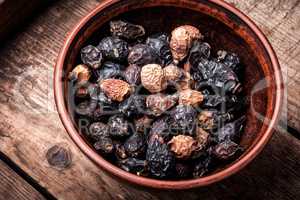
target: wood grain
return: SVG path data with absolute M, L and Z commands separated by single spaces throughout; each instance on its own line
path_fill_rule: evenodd
M 43 196 L 30 185 L 21 177 L 11 169 L 1 160 L 0 161 L 0 199 L 17 200 L 26 200 L 24 199 L 33 200 L 40 200 L 45 199 Z
M 0 114 L 1 118 L 0 125 L 0 150 L 8 156 L 43 187 L 56 197 L 60 199 L 165 199 L 238 199 L 253 199 L 258 197 L 262 199 L 296 199 L 300 197 L 300 173 L 298 169 L 300 165 L 300 142 L 284 131 L 278 131 L 262 154 L 249 166 L 236 175 L 220 183 L 194 191 L 179 192 L 145 191 L 137 189 L 133 186 L 124 185 L 109 177 L 84 156 L 69 138 L 59 119 L 55 109 L 52 87 L 53 67 L 60 48 L 69 29 L 84 15 L 97 5 L 97 0 L 65 0 L 57 3 L 50 7 L 14 39 L 0 49 Z M 63 148 L 71 162 L 66 165 L 50 165 L 46 157 L 47 151 L 55 146 Z M 235 4 L 251 14 L 266 1 L 247 1 L 243 4 L 236 0 Z M 299 102 L 292 104 L 288 100 L 289 109 L 294 109 L 294 114 L 290 115 L 292 123 L 299 119 Z M 295 98 L 300 83 L 295 80 L 288 89 L 293 89 Z M 280 58 L 281 62 L 285 62 L 282 51 Z M 291 70 L 296 70 L 294 64 Z
M 271 43 L 279 59 L 286 84 L 287 103 L 282 116 L 282 121 L 286 122 L 287 120 L 289 126 L 299 131 L 300 131 L 300 64 L 300 0 L 249 0 L 245 1 L 233 0 L 225 0 L 238 8 L 251 18 L 263 31 Z

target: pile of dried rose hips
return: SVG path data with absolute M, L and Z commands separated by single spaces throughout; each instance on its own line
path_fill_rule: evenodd
M 74 91 L 75 112 L 80 131 L 84 133 L 95 149 L 104 157 L 124 170 L 142 176 L 147 176 L 162 179 L 179 179 L 203 176 L 222 164 L 232 160 L 242 149 L 238 144 L 241 136 L 243 125 L 245 121 L 244 110 L 245 105 L 241 94 L 242 88 L 239 80 L 242 69 L 239 58 L 235 53 L 230 53 L 220 49 L 215 57 L 211 56 L 211 48 L 209 44 L 203 41 L 203 36 L 196 27 L 188 25 L 179 26 L 173 30 L 170 37 L 165 32 L 145 37 L 145 29 L 141 26 L 122 21 L 111 21 L 110 26 L 111 36 L 103 38 L 97 46 L 88 45 L 81 50 L 81 60 L 83 64 L 76 66 L 69 75 Z M 83 119 L 87 122 L 88 128 L 82 125 Z

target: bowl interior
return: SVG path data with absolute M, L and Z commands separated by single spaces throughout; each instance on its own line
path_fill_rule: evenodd
M 223 49 L 237 53 L 240 57 L 241 61 L 245 67 L 243 83 L 245 95 L 250 103 L 247 112 L 247 120 L 244 134 L 241 140 L 241 144 L 246 150 L 240 158 L 232 163 L 237 162 L 251 150 L 264 134 L 268 126 L 265 122 L 272 117 L 274 111 L 275 93 L 276 88 L 271 61 L 263 45 L 251 28 L 237 16 L 217 4 L 207 1 L 174 1 L 170 0 L 156 1 L 144 1 L 132 0 L 125 2 L 116 2 L 110 5 L 86 19 L 86 23 L 80 24 L 79 31 L 71 42 L 66 54 L 64 62 L 63 74 L 67 74 L 75 65 L 80 63 L 79 56 L 80 48 L 88 44 L 92 44 L 97 45 L 101 38 L 109 34 L 109 29 L 108 22 L 112 19 L 124 19 L 134 23 L 140 24 L 145 27 L 147 34 L 162 32 L 169 32 L 179 25 L 188 24 L 198 27 L 204 36 L 206 41 L 212 46 L 213 55 L 215 55 L 217 50 Z M 63 86 L 66 109 L 72 106 L 70 103 L 69 83 L 66 78 L 63 78 Z M 67 109 L 75 127 L 77 127 L 71 109 Z

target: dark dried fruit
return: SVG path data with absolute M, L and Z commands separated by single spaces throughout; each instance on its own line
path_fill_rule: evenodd
M 116 142 L 114 145 L 115 150 L 115 154 L 118 160 L 124 159 L 128 157 L 125 150 L 124 145 L 123 146 L 120 142 Z
M 149 170 L 151 175 L 158 178 L 164 178 L 169 177 L 175 172 L 173 172 L 175 167 L 175 158 L 172 152 L 171 153 L 168 149 L 168 145 L 162 142 L 163 140 L 160 136 L 156 135 L 157 136 L 152 136 L 152 137 L 148 145 L 148 148 L 146 154 L 146 159 L 148 163 Z
M 230 123 L 225 124 L 219 131 L 214 134 L 217 136 L 219 142 L 230 140 L 233 141 L 237 141 L 239 138 L 244 124 L 245 118 L 244 116 Z
M 152 126 L 150 132 L 150 137 L 153 135 L 158 135 L 164 139 L 166 141 L 168 141 L 173 136 L 171 131 L 170 131 L 168 123 L 169 123 L 169 118 L 167 117 L 162 117 L 158 119 L 152 124 Z
M 148 37 L 146 41 L 146 44 L 151 47 L 158 56 L 159 56 L 161 65 L 164 66 L 168 65 L 169 64 L 173 61 L 172 54 L 170 49 L 168 40 L 162 35 L 153 35 L 155 36 Z
M 148 64 L 159 63 L 159 58 L 158 56 L 150 46 L 143 44 L 137 44 L 131 48 L 128 56 L 128 60 L 129 64 L 135 64 L 141 67 Z
M 141 80 L 142 84 L 144 87 L 145 88 L 152 93 L 156 93 L 161 91 L 165 89 L 167 85 L 165 79 L 163 70 L 161 66 L 157 64 L 150 64 L 143 66 L 141 72 Z
M 215 130 L 218 126 L 217 115 L 217 111 L 213 111 L 203 110 L 205 111 L 201 111 L 198 115 L 198 123 L 199 127 L 200 127 L 205 130 L 210 131 Z
M 81 65 L 83 64 L 79 65 L 78 65 L 69 73 L 68 78 L 70 80 L 75 80 L 79 82 L 87 82 L 89 79 L 91 75 L 91 73 L 89 69 L 86 65 Z
M 105 92 L 100 92 L 97 97 L 98 102 L 100 109 L 103 113 L 104 114 L 106 114 L 106 112 L 109 114 L 113 114 L 113 112 L 117 112 L 118 111 L 117 107 L 118 108 L 116 103 L 112 101 L 113 100 L 109 98 L 103 93 Z
M 128 172 L 137 173 L 138 175 L 146 170 L 146 168 L 147 164 L 145 160 L 142 160 L 134 158 L 126 158 L 128 159 L 120 160 L 118 163 L 119 166 L 124 170 Z
M 129 84 L 135 85 L 139 85 L 141 81 L 140 75 L 141 69 L 140 67 L 134 64 L 132 64 L 128 66 L 124 72 L 124 76 L 126 80 Z
M 122 138 L 127 137 L 131 135 L 131 131 L 129 122 L 122 116 L 120 115 L 115 115 L 111 117 L 110 117 L 108 121 L 109 131 L 110 136 L 116 138 Z
M 226 140 L 220 143 L 215 146 L 212 152 L 214 156 L 218 158 L 219 159 L 223 160 L 227 160 L 231 158 L 241 149 L 238 144 L 229 140 Z
M 206 132 L 206 131 L 199 127 L 197 127 L 196 132 L 196 134 L 195 139 L 197 143 L 197 147 L 194 151 L 192 155 L 193 160 L 194 159 L 197 158 L 201 156 L 205 153 L 206 147 L 208 146 L 209 138 L 209 133 Z
M 124 146 L 125 149 L 128 156 L 129 155 L 131 157 L 135 157 L 135 158 L 143 156 L 146 150 L 146 139 L 144 134 L 142 133 L 135 133 L 132 135 L 125 141 Z
M 122 70 L 123 66 L 117 63 L 116 63 L 109 61 L 105 61 L 101 67 L 101 68 L 93 70 L 93 73 L 97 82 L 99 82 L 105 79 L 114 78 L 119 78 L 123 76 Z
M 157 116 L 159 116 L 175 105 L 178 99 L 176 95 L 166 95 L 159 93 L 157 94 L 155 94 L 147 96 L 146 101 L 146 105 L 152 115 Z
M 120 37 L 131 40 L 136 39 L 139 37 L 143 36 L 145 34 L 145 30 L 142 26 L 119 20 L 115 21 L 111 21 L 110 24 L 110 31 L 112 34 L 112 35 Z
M 193 173 L 193 177 L 198 178 L 196 177 L 201 177 L 207 173 L 210 169 L 210 166 L 212 162 L 211 156 L 209 155 L 207 156 L 203 156 L 199 158 L 196 162 L 195 166 L 194 167 Z
M 92 116 L 95 109 L 96 109 L 97 105 L 97 101 L 92 99 L 91 100 L 82 102 L 75 107 L 75 112 L 80 115 L 83 116 Z
M 117 79 L 105 79 L 100 82 L 100 87 L 101 89 L 107 96 L 108 97 L 113 100 L 116 101 L 120 102 L 124 100 L 125 96 L 129 93 L 131 89 L 129 84 L 127 82 Z
M 185 133 L 189 133 L 191 136 L 194 133 L 196 125 L 196 121 L 195 121 L 197 113 L 195 109 L 191 106 L 181 105 L 179 105 L 174 108 L 176 109 L 171 110 L 170 114 L 171 120 L 171 125 L 170 123 L 171 128 L 174 133 L 178 133 L 182 134 Z
M 90 125 L 89 130 L 88 137 L 92 139 L 92 140 L 96 142 L 97 141 L 101 140 L 102 137 L 108 137 L 109 129 L 109 127 L 105 124 L 101 122 L 95 122 Z
M 112 140 L 108 137 L 104 136 L 106 137 L 101 137 L 101 139 L 99 140 L 93 145 L 95 149 L 99 152 L 104 154 L 108 154 L 113 153 L 114 149 L 114 146 Z
M 129 52 L 128 47 L 128 43 L 123 40 L 117 37 L 113 36 L 111 37 L 106 37 L 101 40 L 97 47 L 99 49 L 100 49 L 105 59 L 107 59 L 113 61 L 123 62 L 125 61 L 127 57 Z
M 211 48 L 209 44 L 204 42 L 201 42 L 197 40 L 198 41 L 194 41 L 192 48 L 190 49 L 189 58 L 189 63 L 192 65 L 197 65 L 201 60 L 199 59 L 203 58 L 206 58 L 207 60 L 210 56 L 210 52 Z
M 125 115 L 125 116 L 130 117 L 139 115 L 144 113 L 145 111 L 146 106 L 145 103 L 145 97 L 141 95 L 133 94 L 131 96 L 124 101 L 119 105 L 119 111 Z
M 81 59 L 83 63 L 95 69 L 99 68 L 101 65 L 103 59 L 101 51 L 98 48 L 91 45 L 89 45 L 81 49 Z
M 176 170 L 176 174 L 178 178 L 187 178 L 191 176 L 193 171 L 193 170 L 189 163 L 188 164 L 182 163 L 176 163 L 175 170 Z
M 146 115 L 138 119 L 134 120 L 135 128 L 135 129 L 137 132 L 146 133 L 149 128 L 151 127 L 151 122 L 152 124 L 153 119 L 148 117 L 148 115 L 147 117 Z
M 174 152 L 176 158 L 181 159 L 189 159 L 192 154 L 198 147 L 197 141 L 194 140 L 193 137 L 184 135 L 177 135 L 179 136 L 174 136 L 168 143 L 168 144 L 170 147 L 170 151 Z

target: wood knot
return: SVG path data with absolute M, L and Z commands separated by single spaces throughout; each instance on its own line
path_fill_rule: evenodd
M 67 149 L 58 145 L 55 145 L 49 149 L 48 150 L 46 154 L 46 158 L 49 164 L 52 166 L 56 167 L 60 169 L 64 169 L 70 166 L 70 165 L 72 161 L 72 157 L 71 152 Z

